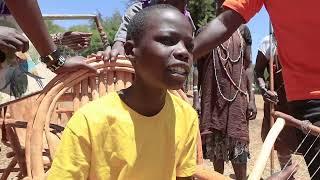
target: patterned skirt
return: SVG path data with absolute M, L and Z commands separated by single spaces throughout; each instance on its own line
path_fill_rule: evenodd
M 219 131 L 215 130 L 212 134 L 205 135 L 205 156 L 213 162 L 217 160 L 231 161 L 232 163 L 239 164 L 247 163 L 247 160 L 250 159 L 249 146 L 248 142 L 241 141 L 231 137 L 228 137 Z

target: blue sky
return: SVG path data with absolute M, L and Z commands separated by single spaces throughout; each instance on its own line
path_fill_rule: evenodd
M 100 12 L 104 16 L 111 16 L 115 11 L 119 11 L 120 13 L 124 13 L 127 5 L 128 0 L 38 0 L 42 13 L 47 14 L 88 14 Z M 258 46 L 261 41 L 269 32 L 269 18 L 267 13 L 264 7 L 248 24 L 250 30 L 252 35 L 253 40 L 253 44 L 252 49 L 253 55 L 252 55 L 254 62 L 255 60 Z M 58 24 L 67 27 L 77 24 L 87 23 L 87 21 L 75 20 L 77 21 L 57 21 Z

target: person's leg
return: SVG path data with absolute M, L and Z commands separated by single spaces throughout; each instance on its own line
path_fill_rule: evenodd
M 233 167 L 235 174 L 237 180 L 245 180 L 247 175 L 247 162 L 250 157 L 249 150 L 249 146 L 248 142 L 243 141 L 235 139 L 232 138 L 230 141 L 230 147 L 231 151 L 230 153 L 230 157 L 229 157 Z
M 206 157 L 212 162 L 215 170 L 216 171 L 222 174 L 224 173 L 224 162 L 226 159 L 227 149 L 224 142 L 224 139 L 220 131 L 214 131 L 213 133 L 205 136 L 206 153 Z
M 247 171 L 247 163 L 233 163 L 232 161 L 232 165 L 235 173 L 236 179 L 237 180 L 246 180 L 247 178 L 246 179 Z
M 297 101 L 291 102 L 289 103 L 290 107 L 290 110 L 295 118 L 302 120 L 308 120 L 315 125 L 320 126 L 320 100 L 305 100 L 301 101 Z M 318 169 L 320 165 L 320 153 L 318 153 L 320 148 L 320 146 L 319 148 L 320 142 L 319 138 L 314 144 L 316 145 L 312 146 L 312 145 L 316 138 L 315 136 L 309 135 L 309 136 L 303 144 L 302 147 L 302 152 L 305 154 L 307 150 L 311 147 L 310 151 L 305 155 L 305 159 L 307 166 L 308 164 L 308 169 L 309 173 L 312 178 L 312 179 L 316 180 L 320 179 L 320 170 L 318 170 Z M 305 137 L 305 133 L 301 132 L 300 130 L 297 134 L 298 138 L 300 141 Z
M 221 174 L 225 173 L 224 172 L 224 160 L 222 159 L 215 159 L 217 160 L 212 160 L 214 168 L 215 171 L 220 173 Z

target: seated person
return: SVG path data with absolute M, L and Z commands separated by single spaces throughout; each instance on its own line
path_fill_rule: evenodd
M 117 93 L 111 93 L 97 100 L 86 105 L 76 112 L 67 125 L 47 179 L 144 179 L 148 180 L 153 179 L 166 180 L 179 178 L 190 179 L 196 169 L 196 145 L 198 129 L 198 121 L 197 114 L 188 103 L 168 92 L 169 89 L 180 89 L 188 75 L 192 59 L 192 26 L 176 8 L 168 5 L 159 5 L 146 8 L 133 17 L 128 27 L 128 33 L 127 40 L 124 46 L 126 54 L 135 69 L 135 79 L 132 86 Z
M 89 103 L 76 112 L 68 123 L 65 129 L 50 170 L 48 174 L 48 179 L 122 179 L 156 180 L 191 179 L 196 171 L 196 142 L 199 131 L 197 114 L 189 104 L 180 98 L 171 94 L 167 91 L 181 89 L 189 73 L 192 60 L 193 40 L 193 30 L 191 25 L 183 15 L 175 8 L 169 5 L 156 5 L 147 8 L 136 14 L 129 24 L 127 40 L 124 46 L 126 55 L 133 65 L 136 75 L 132 86 L 119 92 L 111 93 L 95 101 Z M 283 179 L 295 169 L 291 167 L 282 174 Z

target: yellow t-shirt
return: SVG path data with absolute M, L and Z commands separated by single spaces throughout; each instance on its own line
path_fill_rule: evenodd
M 194 174 L 196 167 L 196 142 L 198 130 L 198 120 L 197 115 L 191 106 L 179 98 L 167 92 L 164 108 L 156 115 L 151 117 L 147 117 L 137 113 L 125 104 L 120 98 L 117 93 L 112 93 L 103 97 L 96 101 L 89 103 L 75 113 L 65 128 L 60 145 L 55 155 L 55 158 L 49 173 L 48 179 L 74 179 L 79 180 L 83 179 L 120 180 L 174 180 L 178 177 L 188 177 Z

